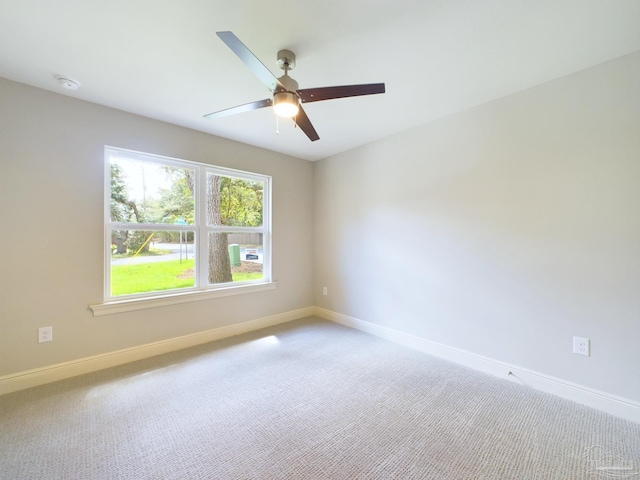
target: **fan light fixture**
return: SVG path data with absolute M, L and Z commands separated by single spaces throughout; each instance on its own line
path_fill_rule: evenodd
M 295 93 L 287 92 L 279 92 L 274 94 L 273 100 L 274 102 L 274 110 L 277 115 L 283 117 L 292 117 L 296 116 L 299 110 L 298 102 L 298 98 Z

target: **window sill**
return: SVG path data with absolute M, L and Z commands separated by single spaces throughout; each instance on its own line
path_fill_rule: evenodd
M 275 289 L 278 282 L 269 282 L 257 284 L 225 287 L 213 290 L 184 292 L 170 294 L 154 297 L 140 298 L 114 301 L 90 306 L 94 317 L 99 316 L 125 312 L 178 304 L 230 296 L 257 292 Z

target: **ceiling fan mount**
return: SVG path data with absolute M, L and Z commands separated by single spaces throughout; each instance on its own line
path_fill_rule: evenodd
M 294 52 L 286 49 L 280 50 L 277 55 L 277 64 L 285 73 L 277 79 L 268 68 L 230 31 L 217 32 L 218 37 L 231 49 L 272 93 L 273 97 L 207 114 L 206 118 L 217 118 L 267 107 L 272 106 L 278 115 L 294 118 L 296 125 L 300 127 L 311 141 L 317 141 L 319 137 L 301 104 L 319 101 L 357 96 L 385 93 L 385 83 L 324 87 L 305 89 L 299 89 L 298 82 L 289 76 L 288 72 L 296 67 L 296 57 Z
M 274 93 L 274 105 L 277 104 L 276 98 L 280 98 L 282 102 L 286 97 L 289 101 L 298 103 L 297 96 L 294 92 L 298 90 L 299 86 L 298 82 L 291 78 L 288 74 L 289 71 L 294 69 L 296 65 L 296 60 L 295 53 L 289 50 L 284 49 L 277 52 L 277 64 L 280 69 L 284 70 L 284 75 L 278 77 L 278 80 L 281 85 L 276 86 Z M 289 92 L 295 95 L 295 99 L 293 97 L 282 95 L 278 96 L 282 92 Z
M 286 72 L 295 68 L 296 64 L 296 58 L 295 53 L 286 49 L 284 49 L 277 52 L 277 64 L 280 68 Z

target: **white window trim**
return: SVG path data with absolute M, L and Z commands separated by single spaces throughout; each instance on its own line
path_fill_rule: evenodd
M 115 301 L 105 302 L 101 304 L 92 305 L 89 307 L 93 313 L 93 317 L 159 307 L 212 299 L 243 294 L 246 294 L 276 289 L 278 282 L 261 282 L 263 283 L 231 285 L 225 287 L 198 291 L 187 291 L 173 290 L 162 295 L 131 298 Z
M 89 306 L 95 316 L 190 302 L 275 289 L 277 285 L 271 278 L 271 176 L 249 172 L 129 150 L 115 147 L 105 146 L 104 223 L 105 227 L 104 266 L 104 303 Z M 187 288 L 133 295 L 112 297 L 110 293 L 111 245 L 111 230 L 120 227 L 131 228 L 131 224 L 112 223 L 110 208 L 111 175 L 109 158 L 119 155 L 129 158 L 162 164 L 195 169 L 196 181 L 196 225 L 148 224 L 135 224 L 138 230 L 161 230 L 194 231 L 196 236 L 195 246 L 199 258 L 203 259 L 208 257 L 208 240 L 208 233 L 213 231 L 258 232 L 263 233 L 263 279 L 253 281 L 208 285 L 208 273 L 206 269 L 196 267 L 196 286 Z M 263 193 L 263 227 L 250 227 L 208 226 L 206 220 L 206 208 L 202 208 L 207 202 L 207 173 L 263 182 L 265 191 Z

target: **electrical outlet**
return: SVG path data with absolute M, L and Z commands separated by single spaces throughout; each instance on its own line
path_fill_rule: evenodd
M 324 287 L 323 288 L 323 295 L 326 296 L 328 295 L 328 290 L 326 286 Z
M 52 326 L 47 326 L 49 327 L 42 327 L 38 329 L 38 343 L 50 342 L 53 340 L 52 331 Z
M 590 356 L 590 340 L 587 338 L 577 337 L 573 336 L 573 353 L 588 356 Z

